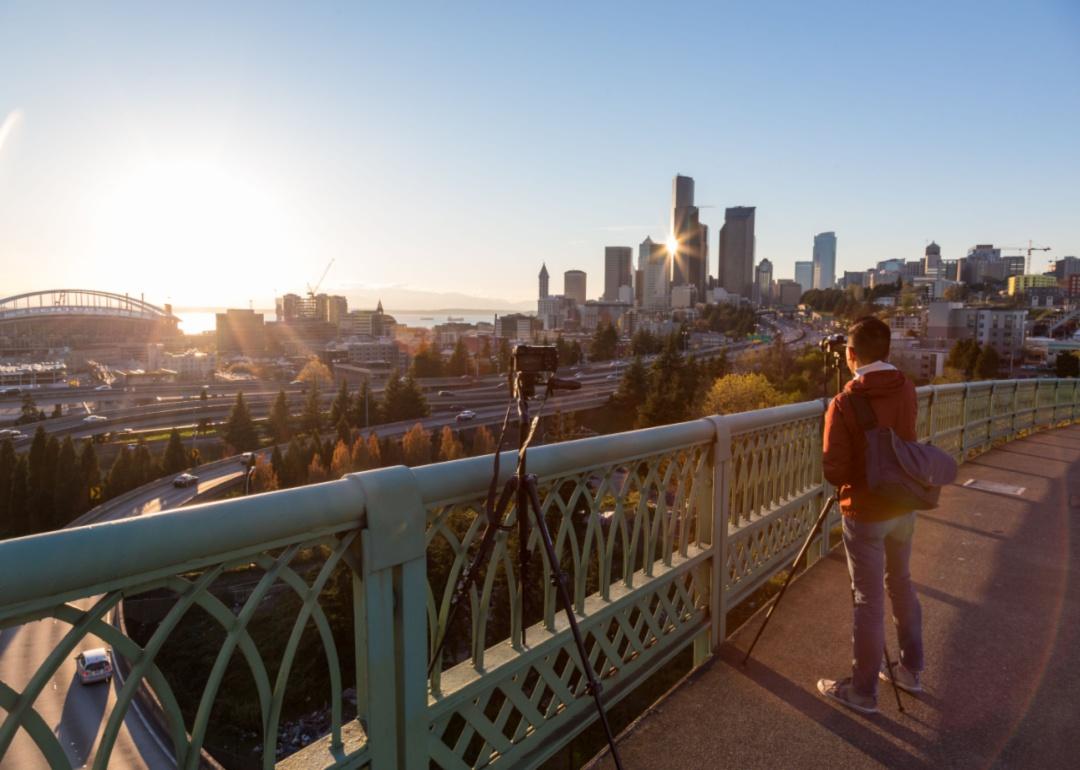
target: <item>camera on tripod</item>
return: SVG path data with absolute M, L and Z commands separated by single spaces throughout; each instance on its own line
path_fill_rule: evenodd
M 517 344 L 512 352 L 509 376 L 511 389 L 520 388 L 520 392 L 528 398 L 535 396 L 535 387 L 540 375 L 547 374 L 550 379 L 558 368 L 558 352 L 556 346 Z
M 841 333 L 836 333 L 823 337 L 819 342 L 819 347 L 825 355 L 843 356 L 847 345 L 847 338 L 845 334 Z

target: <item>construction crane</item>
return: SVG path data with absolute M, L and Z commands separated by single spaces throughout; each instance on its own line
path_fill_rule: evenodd
M 1026 261 L 1025 274 L 1031 274 L 1031 257 L 1033 251 L 1050 251 L 1052 247 L 1034 247 L 1032 241 L 1029 240 L 1027 247 L 1002 247 L 1002 251 L 1011 250 L 1026 252 Z
M 311 284 L 307 284 L 309 297 L 314 298 L 322 284 L 328 272 L 335 260 L 333 257 L 328 263 L 317 283 L 312 288 Z

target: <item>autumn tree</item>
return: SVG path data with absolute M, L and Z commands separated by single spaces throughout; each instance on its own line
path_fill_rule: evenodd
M 382 466 L 382 455 L 379 437 L 375 432 L 370 432 L 368 439 L 368 455 L 371 468 L 377 468 Z
M 411 466 L 423 465 L 431 462 L 431 433 L 422 426 L 418 421 L 404 436 L 402 440 L 402 451 L 405 464 Z
M 453 430 L 449 425 L 444 425 L 440 435 L 438 458 L 442 461 L 446 461 L 458 459 L 464 456 L 464 448 L 462 443 Z
M 485 426 L 481 425 L 474 430 L 471 441 L 471 454 L 475 456 L 489 454 L 495 451 L 495 441 L 489 429 Z
M 702 411 L 705 416 L 737 413 L 770 407 L 788 403 L 788 398 L 774 387 L 764 375 L 755 372 L 739 374 L 729 374 L 716 380 L 706 394 Z
M 951 349 L 945 362 L 946 366 L 957 370 L 962 373 L 965 379 L 971 379 L 974 373 L 980 352 L 980 345 L 973 339 L 963 339 L 957 341 Z
M 315 388 L 319 387 L 320 383 L 325 384 L 332 383 L 333 377 L 330 369 L 315 356 L 311 356 L 297 376 L 296 379 Z
M 264 454 L 258 454 L 255 460 L 254 466 L 251 471 L 250 484 L 250 492 L 259 493 L 273 491 L 279 489 L 279 481 L 272 460 L 268 460 Z
M 350 452 L 350 463 L 353 471 L 362 471 L 372 468 L 370 455 L 368 451 L 368 445 L 366 440 L 362 435 L 358 435 L 353 442 Z
M 982 348 L 976 360 L 974 371 L 976 378 L 982 380 L 989 379 L 993 379 L 998 376 L 1000 368 L 1000 358 L 998 352 L 992 346 L 988 345 Z

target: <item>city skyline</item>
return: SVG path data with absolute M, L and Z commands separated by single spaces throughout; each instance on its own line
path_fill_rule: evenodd
M 0 260 L 5 267 L 5 295 L 65 285 L 107 288 L 179 307 L 269 307 L 277 295 L 313 284 L 329 259 L 337 260 L 322 289 L 351 296 L 408 291 L 410 308 L 520 306 L 534 297 L 536 266 L 545 262 L 553 276 L 581 268 L 602 286 L 604 248 L 667 238 L 671 210 L 667 188 L 675 172 L 694 177 L 700 216 L 715 255 L 725 207 L 756 206 L 756 262 L 768 257 L 778 278 L 794 276 L 794 262 L 810 260 L 813 234 L 831 230 L 843 238 L 835 274 L 887 259 L 919 259 L 930 240 L 942 245 L 942 258 L 957 259 L 976 243 L 1052 245 L 1049 258 L 1080 253 L 1073 213 L 1080 205 L 1074 180 L 1080 168 L 1071 129 L 1080 115 L 1080 96 L 1070 84 L 1080 58 L 1075 44 L 1080 18 L 1074 6 L 1052 2 L 1021 10 L 972 4 L 934 10 L 918 9 L 788 8 L 780 14 L 741 9 L 723 12 L 747 34 L 723 52 L 702 44 L 720 10 L 694 9 L 703 22 L 690 30 L 657 11 L 614 15 L 599 9 L 488 11 L 432 8 L 422 31 L 403 24 L 400 10 L 260 14 L 257 23 L 240 9 L 214 14 L 215 35 L 196 13 L 157 9 L 135 14 L 68 11 L 61 26 L 45 6 L 0 9 L 0 67 L 20 74 L 0 98 Z M 693 121 L 640 112 L 641 98 L 662 91 L 673 106 L 698 103 L 700 90 L 723 82 L 749 118 L 732 123 L 721 106 L 695 107 Z M 677 34 L 681 65 L 635 59 L 631 43 L 645 32 Z M 984 40 L 1007 34 L 1041 40 L 1025 57 L 988 57 Z M 828 121 L 790 120 L 793 115 L 828 110 Z M 1007 102 L 1026 118 L 989 110 Z M 620 67 L 596 63 L 598 51 Z

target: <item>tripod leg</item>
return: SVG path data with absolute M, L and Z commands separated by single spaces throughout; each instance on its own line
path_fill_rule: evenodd
M 887 641 L 883 649 L 884 658 L 887 668 L 899 711 L 904 714 L 905 710 L 899 692 L 899 688 L 896 681 L 894 669 L 894 664 L 890 658 L 888 650 Z
M 836 494 L 828 498 L 818 517 L 791 566 L 780 591 L 770 607 L 750 646 L 744 656 L 742 666 L 746 665 L 758 641 L 782 598 L 800 563 L 808 550 L 813 539 L 821 528 L 829 510 L 836 501 Z
M 552 581 L 569 624 L 579 657 L 581 668 L 588 684 L 587 688 L 593 698 L 617 770 L 623 770 L 613 734 L 605 712 L 602 696 L 602 687 L 593 670 L 579 629 L 567 586 L 567 575 L 562 569 L 549 531 L 543 517 L 535 476 L 527 476 L 525 482 L 528 492 L 528 499 L 552 574 Z

